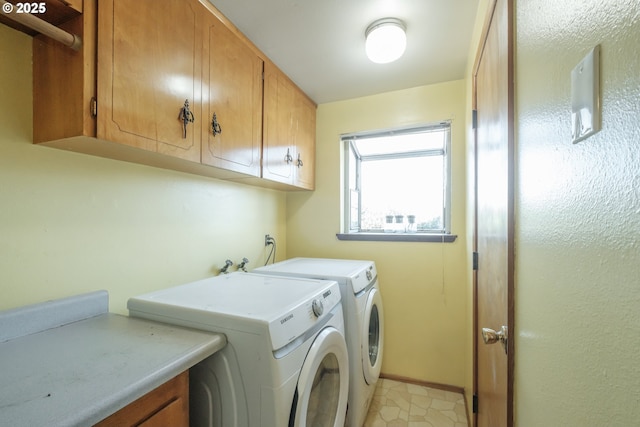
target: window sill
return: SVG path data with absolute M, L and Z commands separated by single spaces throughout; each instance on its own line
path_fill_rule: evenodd
M 437 234 L 415 233 L 338 233 L 337 236 L 338 240 L 345 241 L 383 241 L 406 242 L 426 242 L 449 243 L 453 242 L 457 239 L 457 235 L 451 234 Z

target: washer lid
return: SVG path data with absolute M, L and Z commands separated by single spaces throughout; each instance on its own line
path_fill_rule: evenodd
M 256 272 L 270 274 L 282 274 L 290 276 L 303 277 L 308 277 L 316 279 L 335 280 L 342 284 L 346 281 L 351 283 L 355 295 L 367 287 L 370 282 L 376 278 L 377 274 L 374 261 L 316 258 L 292 258 L 287 260 L 255 269 Z
M 271 276 L 248 273 L 235 272 L 230 274 L 213 277 L 143 295 L 129 299 L 127 306 L 132 315 L 140 317 L 151 315 L 165 319 L 167 323 L 176 322 L 196 328 L 214 331 L 221 331 L 231 329 L 258 334 L 270 333 L 273 350 L 280 348 L 312 328 L 317 322 L 322 321 L 336 305 L 340 304 L 340 293 L 338 285 L 335 281 L 323 281 L 301 278 Z M 323 303 L 323 313 L 316 315 L 313 311 L 313 303 L 316 299 Z

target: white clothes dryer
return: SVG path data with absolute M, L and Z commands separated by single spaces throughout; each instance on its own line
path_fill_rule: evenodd
M 294 278 L 276 277 L 238 272 L 202 280 L 128 299 L 129 315 L 167 323 L 222 333 L 227 337 L 228 346 L 190 369 L 190 426 L 245 427 L 321 426 L 340 427 L 344 425 L 348 387 L 348 359 L 339 286 L 336 282 Z
M 348 407 L 346 422 L 346 427 L 362 427 L 366 417 L 380 372 L 382 363 L 384 336 L 384 324 L 382 298 L 379 290 L 376 267 L 373 261 L 312 258 L 294 258 L 257 268 L 253 272 L 294 277 L 301 277 L 326 280 L 333 280 L 339 283 L 342 296 L 342 304 L 344 312 L 347 347 L 349 352 L 350 376 Z

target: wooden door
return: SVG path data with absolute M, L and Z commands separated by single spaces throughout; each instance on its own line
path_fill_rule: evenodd
M 271 63 L 265 62 L 264 68 L 265 72 L 264 86 L 263 159 L 262 177 L 267 179 L 292 185 L 294 178 L 294 148 L 292 144 L 294 138 L 295 126 L 294 102 L 295 88 L 285 75 Z
M 474 76 L 475 96 L 475 108 L 477 115 L 475 158 L 476 174 L 476 224 L 474 245 L 477 256 L 477 269 L 475 273 L 476 308 L 475 313 L 475 393 L 477 397 L 476 426 L 481 427 L 504 427 L 513 425 L 513 370 L 514 350 L 513 339 L 508 339 L 508 332 L 513 331 L 514 251 L 514 198 L 513 90 L 512 5 L 512 0 L 496 0 L 490 8 L 490 18 L 487 22 L 484 42 L 479 53 Z M 482 328 L 488 328 L 499 331 L 506 326 L 507 338 L 505 347 L 501 343 L 487 344 L 483 343 Z
M 255 176 L 260 176 L 260 160 L 262 140 L 262 83 L 263 61 L 239 36 L 227 27 L 212 14 L 208 14 L 204 38 L 204 46 L 203 115 L 202 138 L 203 144 L 202 163 Z M 216 117 L 216 128 L 214 133 L 213 119 L 214 113 Z
M 199 29 L 199 16 L 206 13 L 206 9 L 195 0 L 163 0 L 161 6 L 156 0 L 106 0 L 99 2 L 98 25 L 98 137 L 152 151 L 200 162 L 201 82 L 202 35 Z M 195 122 L 188 124 L 185 134 L 179 114 L 187 99 Z

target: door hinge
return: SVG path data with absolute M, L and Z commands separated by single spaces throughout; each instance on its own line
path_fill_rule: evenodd
M 475 109 L 473 110 L 472 111 L 472 129 L 477 129 L 477 110 Z
M 93 118 L 97 117 L 97 99 L 94 97 L 92 97 L 90 101 L 90 114 Z
M 476 394 L 474 394 L 472 398 L 472 413 L 477 414 L 478 412 L 478 395 Z
M 478 259 L 479 255 L 478 252 L 473 252 L 472 267 L 474 271 L 477 270 L 478 270 Z

